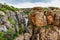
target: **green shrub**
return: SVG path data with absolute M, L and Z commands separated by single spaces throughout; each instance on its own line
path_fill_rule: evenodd
M 20 35 L 23 31 L 23 28 L 21 26 L 19 29 L 19 30 Z
M 18 35 L 18 33 L 14 32 L 12 28 L 8 29 L 7 33 L 5 33 L 3 37 L 4 39 L 5 40 L 14 40 Z
M 3 34 L 4 33 L 0 32 L 0 40 L 3 40 Z
M 17 37 L 19 33 L 14 33 L 13 38 L 16 38 Z
M 8 19 L 11 24 L 16 25 L 16 23 L 10 16 Z
M 45 28 L 45 30 L 49 28 L 52 30 L 54 30 L 53 26 L 51 25 L 47 25 L 43 28 Z

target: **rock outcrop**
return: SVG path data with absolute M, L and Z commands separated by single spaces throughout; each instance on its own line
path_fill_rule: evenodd
M 31 25 L 40 26 L 45 26 L 45 24 L 46 24 L 44 19 L 47 17 L 44 17 L 44 13 L 43 8 L 36 7 L 38 8 L 33 8 L 28 17 L 29 17 L 29 23 L 33 24 Z
M 6 13 L 4 13 L 3 11 L 0 11 L 0 25 L 5 25 L 6 26 L 6 30 L 7 28 L 14 28 L 14 31 L 19 31 L 19 28 L 20 26 L 24 26 L 24 17 L 25 17 L 23 12 L 21 13 L 20 11 L 22 10 L 20 10 L 16 12 L 10 10 L 6 10 Z M 17 13 L 17 16 L 16 16 Z M 18 17 L 18 19 L 17 18 Z M 19 24 L 19 23 L 21 23 Z M 21 25 L 19 26 L 19 25 Z M 23 24 L 23 25 L 22 25 Z M 24 27 L 23 28 L 24 28 Z
M 43 8 L 36 7 L 38 8 L 33 8 L 28 16 L 29 20 L 29 28 L 30 32 L 32 35 L 32 39 L 30 40 L 37 40 L 36 37 L 37 39 L 37 34 L 39 34 L 39 40 L 60 40 L 59 38 L 60 36 L 59 32 L 60 34 L 59 30 L 60 32 L 60 20 L 59 22 L 60 18 L 60 10 L 58 9 L 57 9 L 55 14 L 54 11 L 50 9 L 47 10 L 45 14 L 47 15 L 44 15 L 44 11 Z

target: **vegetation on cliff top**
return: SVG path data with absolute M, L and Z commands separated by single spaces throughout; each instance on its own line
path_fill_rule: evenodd
M 2 4 L 0 2 L 0 11 L 6 12 L 6 10 L 17 11 L 19 9 L 12 6 L 7 5 L 6 3 Z

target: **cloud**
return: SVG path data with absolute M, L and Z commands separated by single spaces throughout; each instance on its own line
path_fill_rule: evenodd
M 0 0 L 0 3 L 4 3 L 11 4 L 15 4 L 19 2 L 18 0 L 18 2 L 14 0 Z
M 25 2 L 27 3 L 22 3 L 15 5 L 14 6 L 18 8 L 29 8 L 36 7 L 39 6 L 37 7 L 43 6 L 41 7 L 46 6 L 48 5 L 44 5 L 47 3 L 44 3 L 38 2 L 40 3 L 35 3 Z
M 27 8 L 38 7 L 59 7 L 60 9 L 60 1 L 58 0 L 53 0 L 50 2 L 48 2 L 44 3 L 46 2 L 41 2 L 31 3 L 29 2 L 19 3 L 15 5 L 14 6 L 14 7 L 21 8 Z
M 51 0 L 0 0 L 0 4 L 1 2 L 6 3 L 15 4 L 27 2 L 33 3 L 40 2 L 51 2 Z
M 22 3 L 20 3 L 19 2 L 17 4 L 7 3 L 8 5 L 11 5 L 18 8 L 32 8 L 32 7 L 59 7 L 60 8 L 60 0 L 51 0 L 49 3 L 47 0 L 44 0 L 48 2 L 22 2 Z M 4 0 L 3 2 L 5 2 Z M 21 0 L 24 1 L 24 0 Z M 1 1 L 1 0 L 0 0 Z M 12 1 L 12 0 L 11 1 Z M 25 1 L 26 1 L 26 0 Z
M 21 0 L 19 1 L 23 3 L 24 2 L 29 2 L 33 3 L 40 2 L 51 2 L 51 0 Z

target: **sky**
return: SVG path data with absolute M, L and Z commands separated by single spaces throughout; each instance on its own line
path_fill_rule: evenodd
M 4 4 L 5 3 L 9 5 L 11 5 L 17 8 L 26 8 L 39 7 L 59 7 L 60 9 L 60 0 L 0 0 L 0 3 Z

